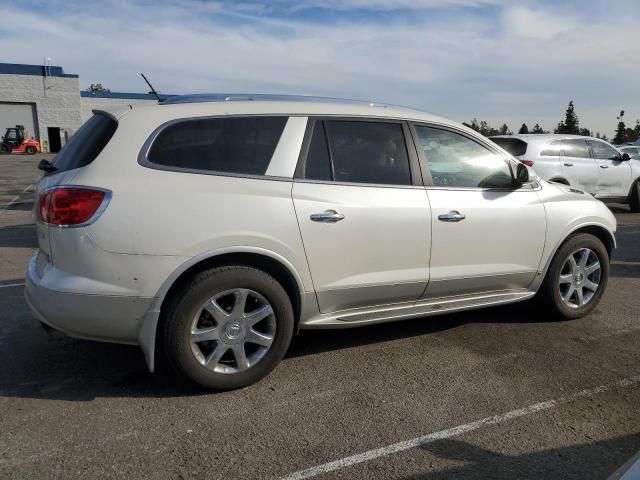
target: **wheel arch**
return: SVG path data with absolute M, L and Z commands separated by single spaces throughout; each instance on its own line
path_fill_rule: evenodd
M 568 180 L 566 178 L 558 176 L 556 176 L 549 180 L 549 182 L 553 182 L 563 184 L 563 185 L 570 186 L 570 184 Z
M 159 347 L 160 336 L 156 334 L 162 326 L 167 305 L 175 293 L 191 278 L 198 273 L 213 268 L 229 265 L 241 265 L 257 268 L 273 276 L 283 287 L 291 299 L 296 324 L 296 328 L 304 307 L 303 300 L 305 290 L 301 278 L 291 263 L 278 254 L 259 248 L 247 247 L 243 249 L 225 250 L 211 252 L 193 258 L 183 264 L 171 274 L 159 289 L 154 306 L 143 319 L 138 338 L 138 342 L 144 352 L 148 367 L 152 373 L 155 369 L 155 352 Z
M 537 291 L 545 278 L 552 261 L 560 247 L 573 235 L 581 233 L 588 233 L 593 235 L 602 241 L 610 258 L 614 249 L 616 248 L 616 242 L 615 237 L 611 231 L 602 224 L 594 223 L 589 223 L 576 226 L 563 236 L 563 237 L 555 246 L 545 263 L 542 271 L 540 271 L 538 276 L 532 283 L 530 287 Z

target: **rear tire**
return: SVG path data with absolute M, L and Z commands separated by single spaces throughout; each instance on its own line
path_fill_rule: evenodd
M 32 155 L 37 153 L 37 149 L 33 146 L 27 146 L 25 150 L 25 153 Z
M 538 294 L 542 302 L 556 313 L 567 319 L 573 319 L 580 318 L 590 313 L 598 304 L 606 288 L 609 274 L 609 256 L 606 248 L 601 240 L 591 234 L 579 233 L 569 237 L 557 251 L 550 265 L 545 278 Z
M 634 184 L 630 193 L 629 202 L 631 212 L 636 213 L 640 213 L 640 178 Z
M 260 270 L 245 266 L 224 266 L 199 273 L 182 289 L 176 294 L 167 311 L 163 332 L 165 352 L 170 365 L 182 376 L 208 389 L 218 391 L 239 388 L 255 383 L 269 374 L 283 358 L 289 346 L 294 331 L 294 316 L 291 301 L 283 287 L 271 276 Z

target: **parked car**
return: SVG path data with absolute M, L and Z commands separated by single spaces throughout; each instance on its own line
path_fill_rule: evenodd
M 81 338 L 140 345 L 152 372 L 160 354 L 181 374 L 210 389 L 229 389 L 248 385 L 267 375 L 281 360 L 298 329 L 346 328 L 517 302 L 537 296 L 548 305 L 548 318 L 579 318 L 589 313 L 600 301 L 607 283 L 617 221 L 605 205 L 579 190 L 541 180 L 497 145 L 460 124 L 411 109 L 358 102 L 288 96 L 179 96 L 157 105 L 99 111 L 75 134 L 51 164 L 44 162 L 45 176 L 37 183 L 37 229 L 40 252 L 30 260 L 26 281 L 26 299 L 36 317 L 51 327 Z
M 619 150 L 603 140 L 592 137 L 548 134 L 496 136 L 490 139 L 508 151 L 526 165 L 531 166 L 540 177 L 547 180 L 568 185 L 586 191 L 604 202 L 628 203 L 633 212 L 640 212 L 640 161 L 634 159 L 627 153 Z
M 631 159 L 638 160 L 640 160 L 640 146 L 622 146 L 618 149 L 623 153 L 627 153 Z

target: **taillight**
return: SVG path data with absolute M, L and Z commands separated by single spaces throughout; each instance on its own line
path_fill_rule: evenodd
M 65 226 L 79 226 L 95 219 L 104 208 L 109 200 L 110 194 L 106 191 L 91 188 L 73 187 L 57 187 L 45 191 L 39 196 L 38 211 L 38 216 L 40 220 L 48 224 L 64 227 Z
M 534 161 L 530 160 L 520 160 L 521 162 L 522 163 L 530 167 L 532 167 L 534 165 Z

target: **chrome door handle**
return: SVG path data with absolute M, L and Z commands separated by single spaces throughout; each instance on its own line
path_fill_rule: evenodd
M 458 211 L 451 211 L 448 213 L 439 215 L 438 218 L 440 221 L 451 222 L 458 222 L 465 219 L 467 217 L 463 214 L 462 214 Z
M 338 213 L 334 210 L 327 210 L 322 213 L 311 214 L 310 217 L 311 221 L 326 223 L 334 223 L 343 220 L 346 215 Z
M 608 165 L 600 165 L 600 168 L 605 169 L 609 168 Z
M 571 167 L 575 164 L 567 162 L 566 162 L 565 161 L 564 166 Z

